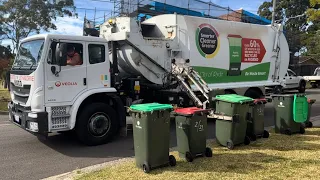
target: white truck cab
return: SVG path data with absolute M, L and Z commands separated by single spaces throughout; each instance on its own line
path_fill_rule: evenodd
M 107 41 L 103 38 L 83 36 L 47 35 L 38 35 L 27 38 L 22 41 L 10 74 L 11 96 L 12 101 L 8 106 L 10 114 L 10 119 L 17 125 L 30 132 L 41 135 L 46 135 L 51 132 L 65 131 L 74 129 L 82 141 L 88 144 L 93 145 L 104 143 L 121 127 L 125 126 L 125 111 L 124 107 L 116 93 L 116 89 L 111 86 L 109 53 Z M 81 65 L 66 65 L 67 59 L 67 46 L 73 46 L 75 50 L 80 56 L 82 60 Z

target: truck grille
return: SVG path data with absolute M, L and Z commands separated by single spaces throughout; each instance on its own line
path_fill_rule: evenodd
M 63 129 L 68 128 L 68 123 L 70 115 L 67 112 L 67 107 L 65 106 L 57 106 L 55 107 L 51 107 L 52 113 L 51 117 L 52 119 L 52 124 L 51 129 L 54 130 Z
M 54 130 L 55 129 L 60 129 L 67 128 L 68 126 L 68 119 L 70 118 L 66 117 L 55 117 L 57 118 L 52 118 L 52 127 L 50 127 Z
M 14 100 L 15 100 L 21 103 L 25 104 L 27 101 L 30 94 L 31 85 L 25 85 L 22 87 L 18 87 L 16 86 L 12 83 L 10 83 L 10 88 L 11 90 L 14 94 Z

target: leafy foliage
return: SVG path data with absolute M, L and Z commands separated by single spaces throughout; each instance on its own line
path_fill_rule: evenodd
M 53 22 L 57 17 L 70 16 L 76 15 L 73 0 L 66 0 L 62 1 L 54 0 L 3 0 L 0 4 L 0 29 L 2 32 L 2 36 L 0 32 L 0 35 L 2 38 L 11 39 L 16 49 L 17 49 L 21 39 L 22 39 L 33 33 L 38 33 L 42 30 L 48 31 L 50 29 L 57 29 Z
M 285 31 L 289 46 L 290 51 L 294 54 L 294 53 L 299 52 L 299 50 L 303 47 L 302 40 L 302 33 L 301 32 L 306 30 L 307 25 L 308 25 L 306 16 L 302 16 L 302 17 L 290 19 L 285 24 Z M 310 4 L 309 0 L 282 0 L 280 1 L 278 0 L 276 5 L 275 14 L 275 19 L 278 20 L 282 20 L 285 16 L 285 18 L 294 17 L 304 14 L 308 8 L 309 8 Z M 266 1 L 259 7 L 258 12 L 259 15 L 268 19 L 271 19 L 272 11 L 272 7 L 273 1 Z
M 307 11 L 307 15 L 308 15 L 310 21 L 318 21 L 319 23 L 320 19 L 320 0 L 310 0 L 310 7 Z

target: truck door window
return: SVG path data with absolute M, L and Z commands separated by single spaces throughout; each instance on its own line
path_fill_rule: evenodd
M 95 64 L 105 62 L 105 46 L 103 45 L 94 44 L 90 44 L 88 45 L 89 55 L 89 60 L 90 64 Z
M 83 48 L 82 44 L 74 43 L 68 43 L 67 46 L 67 65 L 75 66 L 76 65 L 82 65 L 83 63 Z
M 78 65 L 82 65 L 83 63 L 83 45 L 79 43 L 67 43 L 68 50 L 67 65 L 72 65 L 70 66 Z M 52 57 L 51 62 L 52 65 L 58 65 L 58 61 L 57 63 L 55 56 L 55 53 L 52 53 Z M 51 45 L 51 48 L 52 52 L 55 52 L 57 42 L 53 42 Z

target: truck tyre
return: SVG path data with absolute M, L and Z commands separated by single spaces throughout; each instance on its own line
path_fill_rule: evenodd
M 304 93 L 305 91 L 306 83 L 303 81 L 301 81 L 299 85 L 299 90 L 298 88 L 299 93 Z
M 82 110 L 78 117 L 76 125 L 76 131 L 78 139 L 83 143 L 87 145 L 92 146 L 103 144 L 109 142 L 117 131 L 119 127 L 115 110 L 110 106 L 104 103 L 93 103 L 85 106 Z

